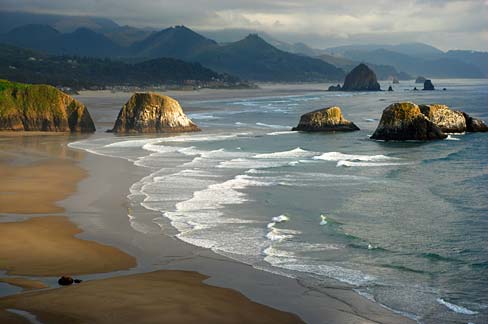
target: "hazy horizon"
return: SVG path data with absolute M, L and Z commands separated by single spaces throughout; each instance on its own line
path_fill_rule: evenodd
M 99 0 L 89 0 L 82 3 L 70 0 L 61 2 L 52 0 L 37 1 L 27 0 L 4 0 L 1 10 L 35 13 L 98 17 L 111 19 L 120 25 L 161 29 L 176 25 L 184 25 L 199 31 L 207 30 L 242 29 L 264 32 L 280 40 L 292 43 L 301 42 L 313 47 L 320 48 L 352 44 L 393 44 L 413 42 L 422 42 L 435 46 L 442 50 L 463 49 L 488 51 L 488 0 L 445 0 L 408 0 L 401 3 L 381 0 L 370 1 L 366 4 L 351 0 L 335 1 L 310 0 L 306 1 L 284 0 L 262 3 L 256 0 L 236 1 L 210 0 L 204 9 L 188 0 L 182 0 L 177 2 L 144 0 L 133 3 L 129 1 Z

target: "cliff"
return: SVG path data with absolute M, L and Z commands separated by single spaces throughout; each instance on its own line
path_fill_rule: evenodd
M 95 127 L 93 121 L 86 107 L 80 102 L 68 95 L 49 85 L 33 85 L 11 82 L 4 80 L 0 80 L 0 130 L 17 131 L 40 131 L 63 132 L 95 132 Z
M 116 122 L 112 131 L 116 133 L 153 133 L 176 132 L 191 132 L 200 130 L 184 113 L 179 103 L 173 98 L 152 93 L 135 93 L 122 108 L 117 118 Z

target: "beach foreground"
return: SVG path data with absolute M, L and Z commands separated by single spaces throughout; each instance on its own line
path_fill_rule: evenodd
M 297 280 L 258 270 L 246 265 L 158 233 L 144 234 L 133 230 L 128 221 L 126 197 L 130 186 L 141 174 L 127 161 L 83 153 L 66 147 L 68 143 L 82 139 L 68 135 L 54 136 L 8 136 L 1 139 L 0 170 L 2 174 L 0 186 L 2 203 L 0 230 L 2 248 L 0 268 L 7 272 L 0 281 L 29 290 L 0 298 L 0 322 L 23 323 L 30 316 L 44 323 L 86 322 L 95 323 L 108 323 L 136 321 L 143 323 L 179 322 L 230 323 L 238 322 L 269 323 L 321 322 L 336 323 L 408 323 L 412 321 L 358 295 L 348 286 L 340 283 L 330 284 L 320 292 L 312 290 Z M 55 282 L 60 275 L 80 276 L 84 281 L 78 285 L 60 288 Z M 94 116 L 104 116 L 105 111 L 97 111 L 97 106 L 93 105 Z M 14 314 L 6 309 L 24 311 L 29 313 Z M 98 136 L 113 136 L 107 133 Z M 28 196 L 31 201 L 22 200 Z

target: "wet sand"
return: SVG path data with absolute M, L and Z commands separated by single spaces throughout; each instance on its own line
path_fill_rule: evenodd
M 127 215 L 130 208 L 126 197 L 131 184 L 150 172 L 124 160 L 93 155 L 67 148 L 66 142 L 79 140 L 84 137 L 72 137 L 68 138 L 32 136 L 17 144 L 16 151 L 1 155 L 4 141 L 0 137 L 0 169 L 5 165 L 18 165 L 27 158 L 36 160 L 73 160 L 88 175 L 77 184 L 76 191 L 54 205 L 63 209 L 65 214 L 77 229 L 76 239 L 86 242 L 97 242 L 101 245 L 115 247 L 137 258 L 137 267 L 128 270 L 109 273 L 95 273 L 82 275 L 83 283 L 76 286 L 23 293 L 18 295 L 0 298 L 0 309 L 11 308 L 26 310 L 48 323 L 73 322 L 96 322 L 100 323 L 125 322 L 189 322 L 187 315 L 201 322 L 261 322 L 261 316 L 268 316 L 266 322 L 298 321 L 298 317 L 280 311 L 290 312 L 311 323 L 413 323 L 408 319 L 394 313 L 354 293 L 349 286 L 336 282 L 326 282 L 320 291 L 308 287 L 306 283 L 260 270 L 216 254 L 209 250 L 189 245 L 171 236 L 162 235 L 159 226 L 155 224 L 144 233 L 134 230 Z M 99 130 L 93 137 L 114 136 L 103 132 L 103 125 L 111 126 L 127 94 L 90 93 L 77 97 L 87 104 Z M 0 310 L 0 322 L 7 317 L 23 322 L 19 316 Z M 154 212 L 142 210 L 142 216 L 150 219 L 160 215 Z M 202 98 L 193 93 L 180 99 L 206 99 L 208 92 Z M 168 299 L 167 291 L 178 292 L 177 299 Z M 162 314 L 179 314 L 177 318 L 161 318 Z M 123 310 L 117 306 L 127 298 L 129 302 Z M 258 92 L 262 96 L 273 94 L 275 90 Z M 172 306 L 165 313 L 162 303 L 167 303 Z M 256 92 L 251 92 L 243 96 L 256 96 Z M 211 304 L 202 304 L 208 298 Z M 213 308 L 214 303 L 222 307 Z M 121 316 L 113 320 L 111 316 Z M 9 161 L 13 156 L 15 161 Z
M 14 277 L 7 277 L 3 278 L 0 278 L 0 282 L 6 283 L 12 285 L 22 288 L 24 289 L 22 290 L 29 290 L 44 289 L 49 287 L 49 286 L 40 281 L 32 280 L 24 278 Z
M 84 240 L 74 237 L 82 231 L 65 217 L 59 216 L 34 217 L 26 221 L 4 223 L 0 223 L 0 268 L 6 271 L 8 275 L 41 276 L 79 275 L 91 273 L 110 272 L 134 267 L 136 263 L 134 258 L 116 248 L 100 244 L 96 242 Z
M 243 295 L 235 291 L 211 286 L 201 283 L 206 277 L 195 272 L 173 271 L 157 271 L 149 273 L 92 281 L 69 287 L 52 290 L 34 292 L 0 299 L 0 308 L 25 310 L 35 315 L 42 323 L 232 323 L 302 323 L 297 316 L 270 308 L 251 301 Z

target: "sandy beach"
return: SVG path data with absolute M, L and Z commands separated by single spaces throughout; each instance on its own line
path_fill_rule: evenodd
M 7 136 L 0 138 L 0 197 L 1 201 L 0 232 L 0 269 L 7 272 L 2 282 L 29 289 L 42 288 L 0 298 L 0 321 L 25 323 L 24 318 L 4 310 L 15 309 L 27 311 L 43 323 L 115 323 L 134 321 L 148 323 L 200 321 L 206 323 L 268 322 L 289 323 L 302 322 L 319 323 L 411 323 L 412 321 L 358 295 L 347 285 L 337 282 L 328 283 L 320 293 L 294 279 L 259 270 L 216 254 L 209 250 L 189 245 L 171 236 L 162 235 L 157 224 L 145 233 L 134 231 L 127 216 L 130 207 L 126 198 L 131 184 L 148 172 L 125 160 L 89 154 L 67 147 L 67 143 L 79 140 L 85 137 L 36 135 L 32 136 Z M 130 94 L 91 93 L 81 94 L 79 99 L 87 104 L 99 130 L 93 137 L 114 136 L 102 132 L 104 127 L 110 127 L 120 106 Z M 54 281 L 61 274 L 78 275 L 84 282 L 76 286 L 59 288 Z M 243 96 L 272 95 L 278 91 L 274 89 L 267 91 L 253 91 Z M 181 101 L 198 98 L 198 93 L 181 93 Z M 146 218 L 156 217 L 155 211 L 143 211 Z M 209 98 L 212 93 L 209 89 L 201 99 Z M 41 289 L 46 285 L 53 289 Z

